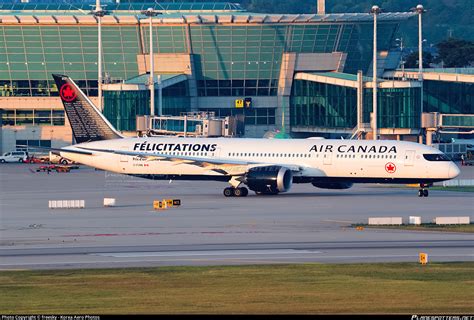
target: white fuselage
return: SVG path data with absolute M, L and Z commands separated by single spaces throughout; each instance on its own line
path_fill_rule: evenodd
M 148 175 L 185 177 L 189 176 L 220 180 L 225 176 L 243 174 L 251 167 L 274 165 L 285 166 L 294 171 L 294 179 L 307 177 L 336 178 L 357 182 L 377 181 L 382 182 L 439 181 L 452 179 L 460 173 L 458 168 L 452 161 L 427 161 L 423 154 L 442 154 L 439 150 L 420 144 L 409 142 L 387 140 L 383 141 L 310 139 L 279 140 L 275 139 L 239 139 L 163 138 L 131 138 L 90 142 L 68 147 L 74 150 L 94 150 L 92 155 L 61 152 L 61 156 L 92 167 L 118 173 L 133 175 Z M 112 153 L 118 151 L 157 155 L 154 159 L 137 156 Z M 186 161 L 187 158 L 221 162 L 202 166 L 195 165 L 192 161 Z M 225 174 L 216 169 L 225 167 Z M 171 158 L 163 158 L 159 155 L 165 155 Z

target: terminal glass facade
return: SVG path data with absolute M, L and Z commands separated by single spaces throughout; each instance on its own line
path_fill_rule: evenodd
M 275 125 L 276 121 L 276 108 L 264 108 L 242 109 L 237 109 L 221 108 L 215 109 L 210 108 L 206 109 L 201 109 L 200 111 L 214 112 L 216 117 L 238 116 L 240 115 L 244 117 L 244 123 L 247 125 Z
M 150 115 L 150 94 L 149 90 L 134 90 L 120 91 L 104 90 L 104 109 L 103 113 L 113 126 L 119 130 L 126 131 L 135 131 L 136 127 L 136 115 Z M 181 82 L 163 89 L 162 93 L 163 109 L 163 115 L 180 115 L 181 113 L 190 111 L 190 99 L 186 82 Z M 155 114 L 158 114 L 158 89 L 155 92 Z
M 282 56 L 284 52 L 307 53 L 329 53 L 339 51 L 348 53 L 344 72 L 367 71 L 371 63 L 372 40 L 371 23 L 342 23 L 222 25 L 162 25 L 154 27 L 155 53 L 184 53 L 193 55 L 199 96 L 276 96 Z M 50 74 L 55 73 L 66 74 L 72 77 L 89 96 L 97 96 L 97 25 L 83 25 L 73 26 L 55 25 L 21 26 L 0 26 L 0 96 L 58 96 L 58 91 Z M 103 67 L 105 78 L 111 81 L 127 80 L 138 75 L 137 55 L 148 53 L 149 26 L 145 23 L 141 25 L 103 26 Z M 399 22 L 380 23 L 379 50 L 388 50 Z
M 348 52 L 346 67 L 347 71 L 368 70 L 371 60 L 372 41 L 369 24 L 310 24 L 306 25 L 266 25 L 244 26 L 190 26 L 192 52 L 195 56 L 196 76 L 198 80 L 198 96 L 276 96 L 283 53 L 291 52 L 298 53 L 329 53 L 339 51 Z M 379 45 L 382 50 L 387 49 L 398 24 L 383 24 L 380 32 L 386 36 L 381 38 Z M 162 42 L 158 38 L 157 45 Z M 182 47 L 180 41 L 177 46 Z
M 424 112 L 436 112 L 448 114 L 474 114 L 474 83 L 444 82 L 446 81 L 434 81 L 424 80 Z
M 134 131 L 136 127 L 136 115 L 149 115 L 150 113 L 149 107 L 150 103 L 150 95 L 148 90 L 139 90 L 133 91 L 129 90 L 125 91 L 115 91 L 108 90 L 103 91 L 104 97 L 104 107 L 103 114 L 116 129 L 127 131 Z
M 36 125 L 59 126 L 63 126 L 65 123 L 65 117 L 64 110 L 55 110 L 51 109 L 47 110 L 43 109 L 10 109 L 8 110 L 2 110 L 1 115 L 1 125 L 6 126 Z
M 474 126 L 474 116 L 472 115 L 467 116 L 463 115 L 456 115 L 450 114 L 452 115 L 444 115 L 443 118 L 443 125 L 445 126 L 454 127 L 458 127 L 463 128 L 461 127 L 469 128 L 473 128 Z
M 421 124 L 420 111 L 421 113 L 421 88 L 385 88 L 378 90 L 378 97 L 377 101 L 378 107 L 378 128 L 420 128 Z M 364 105 L 363 118 L 365 123 L 370 123 L 370 113 L 372 113 L 373 107 L 373 89 L 366 89 L 364 92 Z
M 292 95 L 290 99 L 290 117 L 292 126 L 352 128 L 357 125 L 357 90 L 353 88 L 331 85 L 303 80 L 295 80 L 292 89 Z
M 295 80 L 290 101 L 290 117 L 292 126 L 343 128 L 350 129 L 357 125 L 357 89 L 303 80 Z M 383 128 L 420 128 L 421 88 L 391 88 L 378 90 L 378 127 Z M 363 99 L 363 118 L 365 123 L 370 123 L 370 117 L 372 110 L 373 89 L 365 89 Z
M 51 75 L 53 73 L 68 74 L 89 96 L 97 96 L 97 62 L 98 58 L 97 41 L 97 26 L 0 26 L 0 96 L 58 96 L 58 91 Z M 137 55 L 140 51 L 138 26 L 108 26 L 103 28 L 103 63 L 104 73 L 107 77 L 125 80 L 137 75 L 138 70 L 137 61 Z

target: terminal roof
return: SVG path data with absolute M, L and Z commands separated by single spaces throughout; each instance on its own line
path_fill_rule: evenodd
M 159 3 L 152 2 L 148 3 L 109 3 L 103 6 L 103 10 L 107 10 L 111 19 L 121 24 L 121 17 L 128 16 L 135 21 L 148 18 L 140 12 L 151 7 L 163 14 L 154 18 L 154 22 L 164 23 L 220 24 L 239 23 L 248 24 L 287 23 L 304 23 L 373 22 L 373 16 L 369 13 L 313 14 L 271 14 L 246 12 L 239 4 L 228 2 L 165 2 Z M 79 3 L 72 4 L 58 3 L 53 4 L 37 3 L 30 3 L 0 4 L 0 19 L 2 23 L 16 23 L 7 16 L 11 16 L 19 23 L 31 23 L 31 18 L 41 24 L 40 17 L 45 16 L 59 17 L 64 16 L 72 16 L 77 23 L 88 23 L 93 22 L 83 18 L 89 15 L 94 7 L 87 3 Z M 379 14 L 378 18 L 380 22 L 389 21 L 396 21 L 405 20 L 417 14 L 410 12 L 389 12 Z M 26 20 L 21 18 L 27 16 Z
M 151 7 L 156 10 L 167 11 L 243 11 L 242 7 L 238 3 L 222 2 L 164 2 L 158 3 L 151 1 L 152 2 L 130 3 L 107 3 L 103 5 L 103 9 L 113 12 L 121 12 L 138 13 Z M 21 15 L 24 12 L 34 12 L 36 13 L 41 11 L 48 12 L 54 11 L 58 12 L 71 13 L 71 11 L 89 11 L 95 7 L 88 2 L 84 3 L 78 2 L 70 4 L 64 2 L 62 3 L 18 3 L 0 4 L 0 11 L 11 11 Z

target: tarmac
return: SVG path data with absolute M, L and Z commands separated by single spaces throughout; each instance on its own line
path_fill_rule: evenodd
M 252 191 L 248 198 L 225 198 L 221 191 L 228 185 L 218 182 L 150 181 L 99 171 L 85 167 L 66 173 L 35 172 L 36 164 L 0 164 L 0 270 L 21 269 L 57 269 L 167 266 L 293 263 L 312 263 L 417 262 L 419 252 L 428 253 L 431 262 L 474 261 L 474 234 L 371 229 L 359 231 L 351 226 L 356 223 L 367 223 L 369 217 L 402 217 L 407 223 L 409 216 L 421 216 L 424 222 L 430 222 L 437 216 L 473 216 L 474 193 L 430 190 L 430 198 L 417 198 L 417 188 L 375 185 L 357 185 L 348 190 L 322 190 L 309 185 L 294 185 L 291 192 L 275 196 L 256 196 Z M 85 209 L 48 209 L 48 200 L 85 200 Z M 153 200 L 181 199 L 183 206 L 163 211 L 153 211 Z M 473 179 L 474 167 L 462 167 L 461 179 Z M 103 198 L 115 198 L 118 206 L 107 208 L 103 207 Z

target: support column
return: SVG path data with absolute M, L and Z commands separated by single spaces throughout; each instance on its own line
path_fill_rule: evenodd
M 284 53 L 282 57 L 278 87 L 278 98 L 277 119 L 279 119 L 282 126 L 282 130 L 284 129 L 289 132 L 290 130 L 290 99 L 297 57 L 297 53 Z
M 426 145 L 431 146 L 433 142 L 433 131 L 431 130 L 426 130 Z
M 360 133 L 363 128 L 363 74 L 361 70 L 359 70 L 357 76 L 357 123 L 358 133 L 359 131 Z
M 377 102 L 378 95 L 377 88 L 378 90 L 377 67 L 377 16 L 382 10 L 377 6 L 373 6 L 371 11 L 374 17 L 374 27 L 373 36 L 374 40 L 373 47 L 373 140 L 378 140 L 378 116 L 377 112 L 378 106 L 378 100 Z

